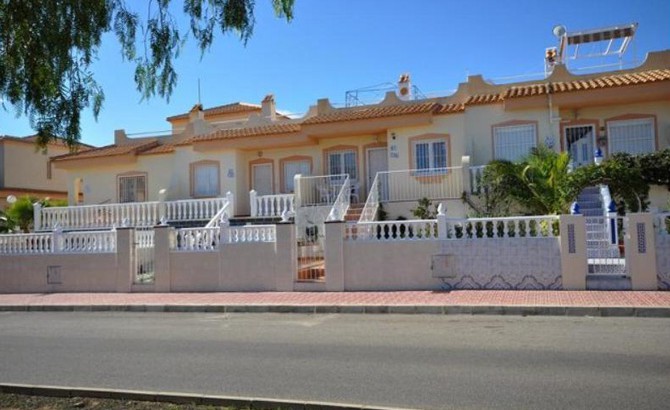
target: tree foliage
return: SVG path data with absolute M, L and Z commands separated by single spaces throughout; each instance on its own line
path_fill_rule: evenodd
M 463 198 L 482 216 L 505 216 L 511 213 L 532 214 L 537 215 L 567 213 L 571 204 L 585 187 L 607 184 L 620 212 L 629 211 L 635 212 L 647 210 L 650 185 L 665 185 L 670 191 L 670 149 L 641 155 L 633 155 L 625 153 L 616 153 L 599 165 L 591 164 L 569 171 L 569 155 L 565 153 L 557 153 L 545 147 L 539 147 L 520 162 L 502 161 L 498 160 L 490 162 L 485 169 L 482 184 L 486 187 L 481 194 L 473 198 L 467 196 Z
M 120 0 L 66 0 L 54 1 L 32 0 L 0 0 L 0 97 L 14 107 L 18 114 L 26 115 L 39 136 L 38 143 L 43 145 L 56 136 L 63 137 L 71 147 L 79 140 L 81 115 L 84 109 L 91 108 L 96 119 L 104 103 L 104 93 L 90 68 L 98 53 L 103 34 L 113 31 L 121 45 L 123 59 L 135 64 L 134 78 L 138 91 L 144 99 L 157 96 L 168 99 L 177 83 L 178 76 L 173 64 L 185 44 L 189 33 L 203 54 L 212 45 L 216 32 L 237 34 L 245 45 L 253 33 L 255 0 L 184 0 L 182 12 L 189 18 L 188 29 L 180 28 L 171 9 L 172 0 L 149 0 L 140 4 L 147 7 L 146 16 L 133 9 L 141 2 Z M 270 0 L 277 16 L 290 21 L 293 16 L 293 0 Z
M 521 213 L 537 215 L 556 214 L 566 212 L 579 191 L 571 184 L 568 172 L 570 159 L 567 153 L 558 153 L 544 146 L 538 146 L 526 157 L 518 162 L 514 162 L 503 160 L 497 160 L 490 162 L 484 171 L 483 184 L 487 187 L 484 197 L 486 209 L 479 209 L 479 213 L 497 216 L 504 214 L 511 209 L 516 209 Z

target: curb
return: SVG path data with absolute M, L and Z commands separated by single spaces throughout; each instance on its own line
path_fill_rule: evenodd
M 521 316 L 587 316 L 610 317 L 645 317 L 670 318 L 670 306 L 664 307 L 598 306 L 538 306 L 516 305 L 365 305 L 0 305 L 0 311 L 6 311 L 23 312 L 28 311 L 55 312 L 160 312 L 199 313 L 282 313 L 327 314 L 337 313 L 348 314 L 425 314 L 448 315 L 498 315 Z
M 0 383 L 0 393 L 36 396 L 61 397 L 65 398 L 76 397 L 170 403 L 177 404 L 188 404 L 209 406 L 230 407 L 254 409 L 339 410 L 403 410 L 400 408 L 373 406 L 358 404 L 335 403 L 308 401 L 284 400 L 265 398 L 212 395 L 172 392 L 161 392 L 95 388 L 71 387 L 39 385 Z

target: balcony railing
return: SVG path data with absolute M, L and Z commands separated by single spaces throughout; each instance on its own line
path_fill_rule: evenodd
M 127 226 L 142 227 L 153 226 L 161 222 L 209 221 L 225 206 L 231 207 L 233 199 L 232 194 L 228 193 L 225 197 L 201 199 L 191 199 L 172 201 L 161 201 L 106 204 L 43 208 L 37 203 L 34 207 L 34 217 L 35 231 L 49 231 L 58 227 L 64 230 L 89 229 L 107 229 L 117 226 Z

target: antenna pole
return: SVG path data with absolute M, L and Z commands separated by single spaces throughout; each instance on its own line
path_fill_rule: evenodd
M 200 78 L 198 78 L 197 86 L 198 96 L 198 104 L 201 104 L 201 93 L 200 82 Z

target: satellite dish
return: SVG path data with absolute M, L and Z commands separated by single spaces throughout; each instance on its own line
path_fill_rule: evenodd
M 6 201 L 10 204 L 12 204 L 16 202 L 17 198 L 13 195 L 9 195 L 8 197 L 7 195 Z
M 565 26 L 561 25 L 556 25 L 552 30 L 553 34 L 557 37 L 559 37 L 559 38 L 566 34 L 567 30 Z

